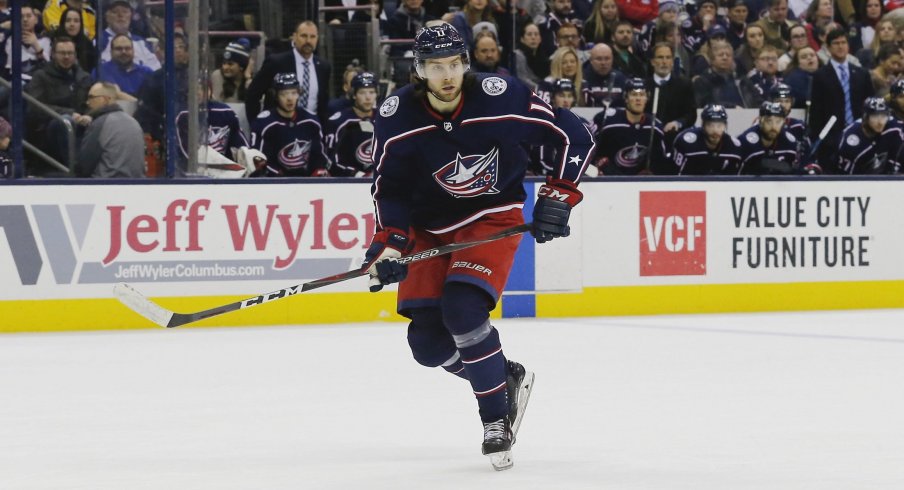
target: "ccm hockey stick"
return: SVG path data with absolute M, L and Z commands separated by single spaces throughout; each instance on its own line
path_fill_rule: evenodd
M 148 299 L 128 284 L 122 283 L 114 285 L 114 293 L 119 301 L 137 313 L 162 327 L 173 328 L 237 310 L 251 307 L 297 294 L 366 275 L 367 271 L 363 269 L 356 269 L 350 271 L 281 289 L 232 303 L 193 313 L 177 313 L 166 309 Z M 408 264 L 421 261 L 528 232 L 533 227 L 529 222 L 499 232 L 481 239 L 458 243 L 451 243 L 399 258 L 398 261 L 404 264 Z

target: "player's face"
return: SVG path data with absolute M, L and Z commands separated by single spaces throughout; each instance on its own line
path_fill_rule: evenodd
M 553 102 L 554 107 L 559 108 L 570 109 L 574 106 L 575 97 L 572 92 L 559 92 L 554 95 Z
M 703 126 L 707 141 L 712 145 L 716 144 L 720 141 L 726 130 L 726 123 L 719 121 L 706 121 Z
M 784 118 L 776 116 L 765 116 L 760 119 L 760 127 L 763 138 L 769 140 L 775 140 L 778 136 L 784 124 Z
M 368 87 L 364 88 L 358 89 L 354 96 L 354 103 L 361 111 L 371 111 L 375 105 L 377 96 L 376 89 Z
M 883 132 L 888 121 L 888 115 L 884 114 L 874 114 L 866 117 L 866 122 L 867 126 L 873 133 L 878 134 Z
M 661 77 L 664 77 L 671 73 L 674 65 L 674 61 L 671 50 L 665 47 L 661 47 L 656 49 L 654 56 L 651 61 L 655 74 Z
M 793 103 L 793 99 L 789 97 L 781 97 L 779 98 L 773 98 L 771 102 L 776 102 L 781 105 L 785 113 L 786 117 L 790 112 Z
M 277 104 L 279 109 L 284 112 L 289 113 L 294 112 L 296 108 L 300 95 L 298 89 L 293 88 L 291 89 L 284 89 L 277 92 Z
M 647 96 L 646 91 L 635 90 L 630 92 L 627 97 L 626 106 L 627 110 L 634 114 L 642 114 L 647 102 Z
M 428 87 L 435 97 L 444 102 L 451 102 L 457 98 L 461 92 L 465 68 L 460 56 L 445 57 L 447 58 L 430 59 L 426 60 L 424 67 L 425 74 Z

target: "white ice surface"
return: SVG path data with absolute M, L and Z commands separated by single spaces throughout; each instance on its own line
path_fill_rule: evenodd
M 231 329 L 187 329 L 0 336 L 0 490 L 151 489 L 529 489 L 807 489 L 904 489 L 904 311 L 857 312 L 497 321 L 506 353 L 536 372 L 536 388 L 514 450 L 515 468 L 497 474 L 478 450 L 482 432 L 468 384 L 441 371 L 421 368 L 410 357 L 402 324 Z

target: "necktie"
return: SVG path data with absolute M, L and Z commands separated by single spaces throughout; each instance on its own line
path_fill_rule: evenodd
M 846 125 L 853 123 L 853 118 L 850 93 L 849 77 L 846 64 L 839 65 L 840 79 L 844 94 L 844 99 L 845 121 Z
M 309 61 L 305 59 L 302 63 L 303 70 L 300 97 L 299 102 L 299 106 L 307 110 L 308 102 L 308 96 L 310 88 L 310 84 Z

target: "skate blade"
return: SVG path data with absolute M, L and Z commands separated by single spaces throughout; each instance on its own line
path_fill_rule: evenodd
M 487 455 L 490 459 L 494 470 L 499 471 L 503 471 L 509 469 L 513 466 L 513 461 L 511 451 L 500 451 L 502 452 L 491 453 Z
M 535 377 L 533 372 L 527 371 L 526 370 L 524 379 L 519 389 L 518 400 L 518 414 L 512 424 L 512 431 L 513 437 L 512 444 L 514 445 L 517 439 L 517 435 L 532 392 Z

